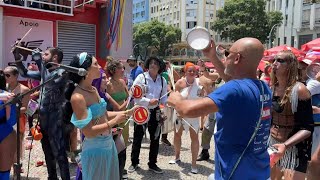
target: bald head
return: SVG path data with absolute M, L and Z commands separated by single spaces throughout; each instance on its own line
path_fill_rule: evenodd
M 247 65 L 252 66 L 255 71 L 257 67 L 263 56 L 264 48 L 262 44 L 258 39 L 254 38 L 243 38 L 238 40 L 233 44 L 233 45 L 236 50 L 243 56 L 242 58 L 244 59 L 243 63 L 246 63 L 246 67 Z
M 254 38 L 243 38 L 238 40 L 234 43 L 230 49 L 231 52 L 236 52 L 241 55 L 240 56 L 235 56 L 235 54 L 232 55 L 226 58 L 229 59 L 239 58 L 239 61 L 234 61 L 234 68 L 232 64 L 232 62 L 229 68 L 226 69 L 229 70 L 225 72 L 230 73 L 228 74 L 234 77 L 232 78 L 252 78 L 256 77 L 256 70 L 259 63 L 263 56 L 264 48 L 262 44 L 258 39 Z

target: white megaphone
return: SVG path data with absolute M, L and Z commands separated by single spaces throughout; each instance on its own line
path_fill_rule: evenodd
M 309 65 L 306 69 L 306 73 L 309 78 L 314 79 L 315 79 L 318 72 L 320 72 L 320 64 L 318 63 L 313 63 Z

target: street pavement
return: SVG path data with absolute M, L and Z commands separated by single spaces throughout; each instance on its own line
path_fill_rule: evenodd
M 164 170 L 164 174 L 157 174 L 148 170 L 148 166 L 149 142 L 149 134 L 147 131 L 147 138 L 144 137 L 141 148 L 140 157 L 140 163 L 139 167 L 136 172 L 128 173 L 128 179 L 137 180 L 164 179 L 162 180 L 181 179 L 186 180 L 190 179 L 195 180 L 208 179 L 207 177 L 214 172 L 214 162 L 213 160 L 214 148 L 210 148 L 210 160 L 198 162 L 198 174 L 191 174 L 191 156 L 190 145 L 191 141 L 189 135 L 184 132 L 182 136 L 181 163 L 175 165 L 171 165 L 167 162 L 174 159 L 174 147 L 165 145 L 160 142 L 160 145 L 157 165 Z M 34 141 L 30 156 L 29 173 L 28 178 L 30 180 L 43 180 L 47 179 L 47 172 L 45 164 L 36 168 L 37 161 L 44 161 L 44 155 L 42 150 L 40 141 Z M 27 179 L 27 170 L 28 162 L 29 150 L 24 150 L 23 168 L 22 179 Z M 131 143 L 127 149 L 127 154 L 126 169 L 130 166 L 131 162 L 130 160 L 131 150 Z M 76 171 L 76 165 L 70 163 L 70 167 L 71 179 L 75 179 Z M 130 126 L 130 140 L 133 141 L 133 126 Z M 173 131 L 168 136 L 169 141 L 173 143 Z M 201 131 L 199 134 L 200 143 L 201 145 Z M 211 142 L 211 147 L 214 147 L 213 140 Z M 199 154 L 201 150 L 201 146 L 199 152 Z

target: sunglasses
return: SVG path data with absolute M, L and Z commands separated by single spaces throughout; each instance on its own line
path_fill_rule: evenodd
M 11 75 L 9 74 L 5 74 L 5 77 L 9 78 Z
M 275 58 L 274 61 L 275 62 L 282 63 L 280 64 L 286 63 L 286 60 L 284 59 L 279 58 Z
M 225 49 L 224 53 L 225 57 L 228 57 L 231 53 L 240 54 L 238 55 L 243 56 L 238 52 L 232 51 Z

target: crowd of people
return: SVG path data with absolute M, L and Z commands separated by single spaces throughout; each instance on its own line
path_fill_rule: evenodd
M 291 51 L 280 51 L 262 73 L 257 74 L 257 67 L 263 56 L 264 48 L 260 41 L 254 38 L 244 38 L 235 42 L 230 49 L 223 49 L 224 56 L 217 56 L 214 40 L 202 53 L 213 62 L 215 72 L 209 71 L 202 59 L 196 64 L 187 61 L 183 69 L 183 74 L 177 72 L 169 62 L 155 57 L 149 57 L 142 68 L 133 55 L 128 58 L 127 63 L 131 69 L 129 77 L 125 78 L 125 65 L 120 61 L 108 56 L 106 65 L 102 68 L 94 56 L 85 52 L 75 55 L 70 63 L 71 67 L 85 69 L 85 76 L 70 72 L 58 67 L 63 61 L 63 51 L 59 48 L 49 48 L 43 52 L 34 51 L 32 55 L 33 64 L 25 68 L 18 48 L 14 49 L 15 66 L 9 66 L 0 72 L 0 92 L 7 95 L 0 100 L 0 105 L 10 101 L 15 95 L 27 92 L 41 82 L 46 84 L 39 90 L 31 93 L 23 98 L 20 114 L 16 114 L 15 105 L 7 106 L 0 110 L 0 179 L 7 180 L 10 176 L 10 169 L 17 160 L 16 155 L 23 152 L 16 152 L 16 140 L 19 130 L 21 147 L 25 137 L 25 128 L 28 121 L 30 129 L 38 126 L 42 136 L 41 141 L 48 173 L 48 179 L 53 180 L 58 179 L 56 164 L 59 166 L 61 179 L 66 180 L 70 179 L 68 152 L 73 153 L 73 159 L 78 165 L 77 178 L 86 180 L 125 179 L 134 171 L 138 171 L 141 145 L 143 137 L 148 129 L 150 142 L 148 168 L 155 173 L 165 173 L 157 164 L 160 140 L 169 147 L 173 142 L 175 156 L 168 163 L 172 166 L 181 162 L 181 139 L 183 131 L 190 132 L 191 152 L 190 173 L 198 174 L 197 161 L 208 160 L 210 156 L 210 141 L 214 136 L 215 152 L 215 171 L 208 179 L 319 179 L 320 157 L 319 135 L 320 81 L 307 78 L 305 69 L 311 63 L 307 61 L 299 61 Z M 125 170 L 127 155 L 126 150 L 129 145 L 129 125 L 128 120 L 132 118 L 135 110 L 141 106 L 149 111 L 149 121 L 144 124 L 134 124 L 130 166 Z M 27 113 L 31 101 L 39 103 L 39 109 L 34 114 Z M 141 98 L 133 98 L 134 88 L 138 85 L 143 91 Z M 19 73 L 22 77 L 29 78 L 27 87 L 17 81 Z M 82 133 L 80 154 L 77 149 L 78 132 Z M 276 150 L 272 162 L 267 150 L 271 147 Z M 174 139 L 168 139 L 168 133 L 173 133 Z M 15 127 L 18 118 L 20 123 L 20 128 Z M 38 119 L 36 123 L 32 122 L 34 117 Z M 27 148 L 33 148 L 27 143 Z M 199 155 L 200 145 L 202 150 Z

